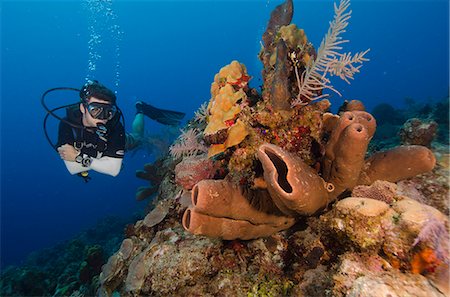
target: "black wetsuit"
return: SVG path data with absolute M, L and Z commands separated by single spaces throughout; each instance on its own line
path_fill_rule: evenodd
M 95 128 L 89 129 L 75 128 L 63 121 L 60 122 L 59 126 L 57 147 L 66 144 L 71 145 L 78 149 L 81 149 L 81 152 L 93 158 L 99 158 L 103 156 L 107 156 L 115 158 L 124 158 L 125 142 L 125 133 L 123 125 L 117 118 L 113 118 L 106 124 L 107 132 L 104 136 L 100 137 L 96 132 Z M 78 107 L 67 110 L 66 120 L 78 126 L 82 126 L 82 114 Z M 118 117 L 119 115 L 114 116 Z

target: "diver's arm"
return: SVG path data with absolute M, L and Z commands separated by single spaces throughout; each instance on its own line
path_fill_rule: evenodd
M 123 158 L 116 158 L 105 156 L 98 159 L 93 159 L 89 168 L 98 172 L 101 173 L 110 175 L 114 177 L 118 175 L 121 169 L 122 162 Z
M 64 162 L 68 171 L 73 175 L 76 174 L 86 171 L 90 170 L 92 168 L 82 166 L 81 164 L 73 161 L 68 161 L 64 160 Z
M 79 163 L 75 161 L 77 156 L 79 155 L 79 151 L 76 150 L 73 146 L 68 144 L 64 144 L 57 148 L 57 150 L 67 169 L 72 175 L 80 173 L 89 170 L 89 168 L 88 167 L 84 167 Z
M 69 161 L 64 160 L 67 169 L 72 175 L 80 173 L 86 171 L 91 170 L 91 169 L 100 173 L 107 174 L 116 177 L 120 171 L 122 163 L 122 158 L 113 158 L 105 156 L 99 159 L 93 159 L 91 165 L 87 167 L 82 166 L 80 163 Z

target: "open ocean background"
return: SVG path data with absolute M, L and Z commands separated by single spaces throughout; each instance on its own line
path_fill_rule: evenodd
M 219 69 L 234 60 L 245 64 L 252 78 L 250 85 L 257 88 L 261 83 L 261 64 L 257 57 L 260 47 L 260 41 L 271 12 L 281 1 L 72 1 L 0 1 L 1 36 L 1 160 L 1 267 L 20 264 L 30 252 L 49 247 L 95 225 L 98 220 L 110 215 L 129 217 L 143 210 L 148 202 L 136 202 L 135 197 L 136 188 L 147 183 L 135 177 L 135 172 L 155 157 L 144 150 L 125 157 L 123 170 L 117 178 L 92 173 L 93 180 L 86 184 L 79 178 L 70 175 L 59 157 L 46 141 L 43 130 L 45 112 L 40 103 L 41 94 L 49 88 L 65 86 L 79 88 L 87 78 L 95 78 L 117 92 L 119 105 L 124 113 L 127 127 L 131 128 L 136 97 L 159 107 L 186 112 L 188 120 L 202 103 L 210 99 L 210 85 Z M 354 53 L 370 48 L 369 59 L 350 86 L 336 78 L 333 86 L 342 93 L 343 99 L 334 94 L 330 98 L 335 112 L 344 99 L 361 99 L 369 111 L 378 103 L 387 102 L 396 107 L 402 107 L 408 97 L 421 102 L 435 102 L 449 94 L 449 0 L 399 1 L 353 0 L 351 6 L 353 12 L 349 27 L 343 38 L 351 40 L 343 49 Z M 309 40 L 318 48 L 333 16 L 333 1 L 303 1 L 294 1 L 294 23 L 305 30 Z M 56 92 L 48 96 L 47 105 L 54 107 L 76 102 L 78 98 L 76 92 Z M 146 128 L 149 133 L 161 133 L 163 126 L 147 120 Z M 49 120 L 48 129 L 55 142 L 57 121 Z

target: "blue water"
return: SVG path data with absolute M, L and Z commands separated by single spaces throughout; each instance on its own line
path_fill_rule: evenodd
M 253 87 L 259 87 L 261 66 L 257 57 L 260 47 L 260 41 L 271 11 L 280 1 L 210 1 L 100 1 L 112 9 L 115 24 L 123 33 L 119 38 L 104 26 L 109 26 L 104 13 L 98 14 L 98 18 L 90 18 L 86 2 L 78 1 L 1 1 L 1 265 L 20 264 L 30 252 L 48 247 L 92 226 L 101 218 L 107 215 L 129 216 L 145 207 L 146 202 L 135 202 L 136 187 L 147 184 L 135 177 L 135 171 L 155 158 L 144 151 L 126 157 L 123 170 L 117 178 L 94 174 L 91 182 L 85 185 L 81 179 L 69 175 L 58 156 L 47 143 L 43 133 L 42 122 L 45 113 L 40 104 L 40 96 L 48 88 L 61 86 L 80 87 L 87 77 L 94 77 L 117 92 L 119 101 L 129 128 L 133 119 L 135 98 L 140 98 L 159 107 L 187 112 L 188 119 L 202 103 L 210 98 L 210 85 L 218 69 L 235 59 L 247 65 Z M 334 95 L 330 98 L 335 109 L 344 98 L 363 100 L 369 110 L 378 103 L 387 102 L 401 108 L 405 97 L 411 97 L 421 102 L 440 99 L 449 93 L 449 58 L 448 1 L 353 1 L 351 6 L 353 13 L 345 38 L 352 41 L 344 47 L 346 51 L 356 52 L 370 48 L 369 59 L 351 85 L 334 80 L 334 86 L 343 94 L 343 98 Z M 295 1 L 294 23 L 304 30 L 317 49 L 333 15 L 333 1 Z M 96 60 L 97 69 L 89 71 L 91 27 L 93 24 L 103 40 L 92 48 L 102 56 Z M 76 93 L 63 92 L 49 97 L 48 104 L 54 107 L 76 101 Z M 149 132 L 161 132 L 161 125 L 147 121 L 146 127 Z M 57 121 L 50 121 L 48 131 L 55 137 Z M 115 46 L 119 46 L 119 57 Z

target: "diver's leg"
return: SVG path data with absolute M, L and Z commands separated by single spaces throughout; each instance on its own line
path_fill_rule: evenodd
M 126 133 L 125 136 L 125 151 L 128 152 L 138 147 L 139 143 L 138 139 L 133 135 L 135 134 L 130 133 Z
M 126 133 L 126 144 L 125 148 L 127 152 L 136 148 L 142 144 L 142 140 L 144 136 L 145 128 L 144 115 L 139 109 L 137 105 L 137 112 L 133 121 L 132 125 L 132 129 L 131 133 Z
M 162 124 L 167 125 L 179 125 L 181 121 L 185 115 L 185 113 L 181 112 L 162 109 L 157 108 L 153 106 L 142 101 L 137 101 L 136 106 L 137 110 L 152 119 Z
M 138 137 L 143 137 L 144 135 L 145 128 L 144 119 L 144 114 L 142 113 L 137 113 L 135 116 L 132 126 L 132 134 L 136 135 Z

